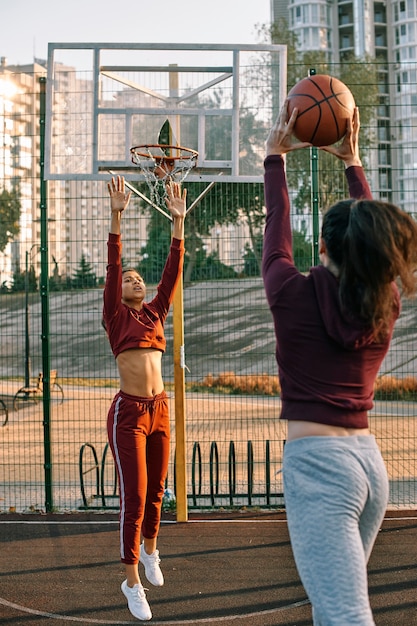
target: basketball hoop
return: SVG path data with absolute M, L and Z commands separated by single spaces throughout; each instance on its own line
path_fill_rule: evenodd
M 149 188 L 152 202 L 159 206 L 166 203 L 167 193 L 166 188 L 168 183 L 173 182 L 182 183 L 186 178 L 189 173 L 197 164 L 198 152 L 192 149 L 174 145 L 154 144 L 146 144 L 133 147 L 130 150 L 132 163 L 138 166 Z

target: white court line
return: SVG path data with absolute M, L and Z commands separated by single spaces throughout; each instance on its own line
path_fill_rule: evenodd
M 59 521 L 51 520 L 0 520 L 0 525 L 14 524 L 19 525 L 23 524 L 36 525 L 42 525 L 46 524 L 55 525 L 118 525 L 118 520 L 103 520 L 69 521 L 63 520 Z M 240 523 L 262 524 L 271 523 L 276 524 L 287 523 L 287 519 L 277 519 L 257 520 L 249 519 L 221 520 L 217 519 L 209 520 L 210 519 L 196 520 L 187 520 L 186 524 L 193 524 L 216 523 L 221 524 Z M 415 521 L 417 520 L 417 516 L 407 516 L 403 517 L 385 517 L 383 521 L 404 521 L 408 520 Z M 160 525 L 168 525 L 177 524 L 176 520 L 163 520 Z
M 90 524 L 97 525 L 101 524 L 104 525 L 118 525 L 118 520 L 101 520 L 97 522 L 93 520 L 81 521 L 67 521 L 63 520 L 59 521 L 51 520 L 0 520 L 0 524 L 10 524 L 8 525 L 17 524 L 26 524 L 41 525 L 45 524 L 56 525 L 86 525 Z M 214 520 L 205 519 L 203 520 L 187 520 L 186 524 L 207 523 L 286 523 L 286 519 L 274 520 L 269 519 L 267 520 L 224 520 L 212 519 Z M 160 525 L 170 525 L 177 524 L 176 520 L 163 520 Z
M 400 520 L 398 521 L 411 520 L 416 521 L 417 519 L 417 517 L 413 516 L 408 517 L 406 516 L 404 517 L 387 517 L 382 521 L 391 521 Z
M 302 600 L 279 608 L 237 615 L 233 615 L 213 618 L 206 618 L 187 620 L 180 620 L 156 621 L 152 620 L 152 624 L 156 626 L 191 626 L 199 624 L 212 624 L 229 621 L 244 619 L 251 617 L 256 617 L 264 615 L 269 615 L 300 607 L 310 603 L 308 600 Z M 0 598 L 0 604 L 20 611 L 26 613 L 42 617 L 46 617 L 50 619 L 58 619 L 65 621 L 93 624 L 101 624 L 114 626 L 125 625 L 132 625 L 132 621 L 97 620 L 89 618 L 81 618 L 46 612 L 31 609 L 12 603 L 4 599 Z
M 187 620 L 172 620 L 160 622 L 153 620 L 151 622 L 157 626 L 191 626 L 201 624 L 212 624 L 268 615 L 299 607 L 310 603 L 308 600 L 304 600 L 274 609 L 236 615 L 231 615 L 213 618 L 206 618 Z M 132 624 L 132 621 L 97 620 L 86 618 L 80 618 L 36 610 L 12 603 L 0 597 L 0 604 L 27 613 L 50 619 L 59 619 L 63 621 L 91 624 L 100 624 L 118 626 Z M 90 524 L 111 525 L 117 525 L 118 521 L 101 520 L 95 521 L 80 521 L 26 520 L 0 520 L 0 524 L 20 524 L 38 525 L 42 524 L 59 525 L 86 525 Z M 230 523 L 235 520 L 190 520 L 188 523 Z M 254 520 L 256 523 L 286 523 L 286 520 Z M 237 523 L 249 523 L 253 520 L 236 520 Z M 176 523 L 175 521 L 163 521 L 162 524 L 171 524 Z
M 250 617 L 258 617 L 264 615 L 269 615 L 300 607 L 309 604 L 308 599 L 273 609 L 249 613 L 242 615 L 234 615 L 212 618 L 207 618 L 187 620 L 151 621 L 156 626 L 191 626 L 199 624 L 212 624 L 243 619 Z M 63 621 L 91 624 L 99 624 L 115 626 L 132 625 L 132 621 L 97 620 L 86 618 L 81 618 L 46 612 L 28 608 L 8 601 L 0 597 L 0 604 L 22 612 L 50 619 L 59 619 Z M 47 520 L 41 521 L 19 520 L 10 521 L 4 520 L 0 520 L 0 524 L 29 524 L 34 525 L 39 524 L 66 525 L 86 525 L 90 524 L 113 525 L 118 524 L 118 521 L 99 520 L 95 521 L 55 521 Z M 286 519 L 282 520 L 189 520 L 188 523 L 286 523 Z M 383 521 L 394 521 L 417 520 L 417 517 L 386 517 Z M 161 524 L 172 524 L 177 523 L 174 521 L 165 521 Z

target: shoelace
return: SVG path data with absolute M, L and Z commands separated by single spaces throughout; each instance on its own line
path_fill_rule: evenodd
M 142 586 L 142 588 L 139 588 L 139 594 L 141 598 L 146 598 L 146 596 L 145 591 L 149 591 L 149 589 Z
M 142 599 L 146 598 L 146 596 L 145 591 L 149 591 L 149 589 L 144 587 L 140 585 L 137 585 L 139 586 L 135 589 L 136 588 L 132 587 L 133 588 L 127 587 L 133 595 L 137 592 L 137 595 Z
M 161 560 L 159 557 L 159 552 L 158 550 L 154 550 L 156 551 L 150 555 L 148 555 L 145 551 L 145 560 L 148 560 L 151 565 L 160 565 L 158 564 L 162 561 Z

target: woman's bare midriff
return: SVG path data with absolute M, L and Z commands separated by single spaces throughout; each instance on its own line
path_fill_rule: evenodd
M 295 421 L 289 420 L 288 424 L 287 441 L 289 441 L 300 438 L 314 436 L 338 436 L 342 437 L 349 436 L 363 436 L 371 434 L 368 428 L 359 429 L 355 428 L 347 428 L 313 422 L 303 421 Z
M 116 360 L 119 372 L 120 380 L 120 390 L 130 395 L 145 397 L 151 397 L 160 393 L 164 390 L 164 387 L 161 370 L 162 364 L 162 351 L 150 348 L 140 348 L 127 350 L 119 354 Z

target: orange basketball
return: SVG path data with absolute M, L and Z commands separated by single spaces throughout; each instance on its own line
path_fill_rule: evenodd
M 316 146 L 322 146 L 334 144 L 346 134 L 347 120 L 352 118 L 355 106 L 355 102 L 352 94 L 348 87 L 338 79 L 327 75 L 313 75 L 299 81 L 290 91 L 288 95 L 288 115 L 295 108 L 299 109 L 294 129 L 294 134 L 299 141 L 308 142 Z

